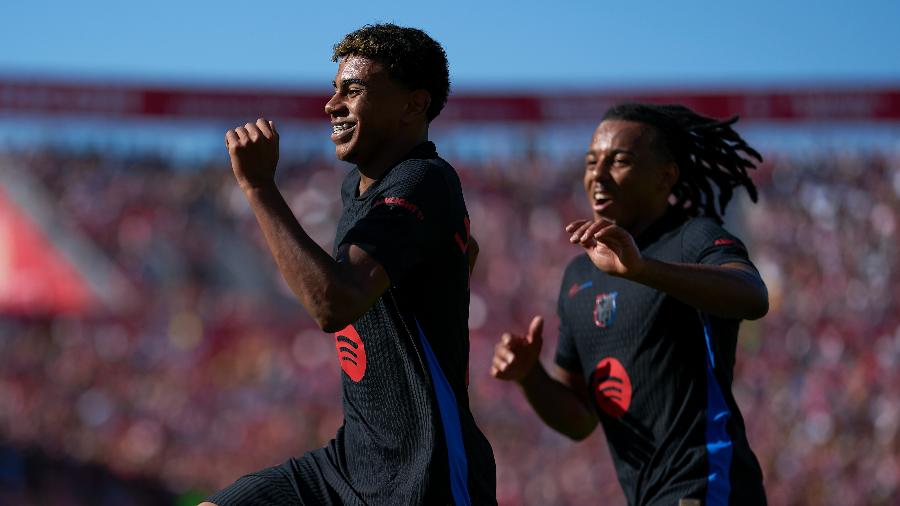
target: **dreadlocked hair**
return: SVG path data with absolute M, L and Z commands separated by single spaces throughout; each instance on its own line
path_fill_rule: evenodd
M 762 156 L 748 144 L 732 127 L 738 120 L 738 116 L 722 121 L 700 115 L 685 106 L 673 104 L 664 105 L 635 103 L 623 103 L 615 106 L 606 112 L 602 120 L 615 119 L 638 122 L 654 127 L 661 138 L 663 150 L 679 168 L 679 178 L 672 190 L 676 207 L 693 216 L 703 214 L 722 223 L 722 219 L 715 205 L 717 193 L 719 210 L 722 215 L 733 194 L 733 189 L 743 185 L 753 202 L 757 202 L 757 189 L 748 174 L 748 169 L 756 169 L 756 162 L 762 162 Z
M 385 67 L 390 77 L 412 89 L 425 89 L 430 94 L 431 102 L 426 113 L 427 122 L 431 122 L 440 113 L 447 101 L 450 87 L 448 61 L 443 47 L 422 30 L 400 26 L 390 23 L 366 25 L 348 34 L 333 47 L 332 61 L 336 62 L 345 57 L 352 56 L 361 56 L 380 63 Z

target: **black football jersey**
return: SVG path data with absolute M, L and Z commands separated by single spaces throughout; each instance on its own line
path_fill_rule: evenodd
M 353 168 L 342 185 L 343 210 L 335 239 L 335 254 L 344 243 L 359 246 L 380 263 L 390 278 L 391 286 L 362 317 L 335 335 L 336 350 L 341 367 L 344 423 L 333 440 L 321 450 L 308 454 L 344 504 L 496 504 L 494 459 L 490 445 L 477 426 L 470 410 L 467 396 L 469 277 L 467 254 L 469 239 L 469 222 L 460 182 L 455 170 L 437 155 L 434 145 L 428 141 L 416 148 L 359 196 L 360 173 Z
M 765 505 L 761 471 L 747 441 L 743 419 L 731 391 L 739 321 L 713 317 L 652 288 L 601 272 L 584 253 L 572 260 L 566 269 L 557 305 L 561 324 L 555 362 L 566 370 L 583 375 L 607 437 L 619 480 L 630 505 L 673 505 L 683 498 L 701 499 L 704 505 L 736 504 Z M 667 262 L 721 265 L 732 261 L 752 265 L 742 242 L 709 218 L 688 218 L 672 210 L 635 240 L 643 256 Z

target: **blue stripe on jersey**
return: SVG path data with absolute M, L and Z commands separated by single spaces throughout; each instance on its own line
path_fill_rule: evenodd
M 463 440 L 458 408 L 455 395 L 440 366 L 418 321 L 416 323 L 417 327 L 431 375 L 447 445 L 449 463 L 451 491 L 456 506 L 471 506 L 471 501 L 468 490 L 468 466 L 465 448 Z
M 704 504 L 711 506 L 716 505 L 728 505 L 731 490 L 730 481 L 730 468 L 732 457 L 733 445 L 727 430 L 727 422 L 732 417 L 714 373 L 715 357 L 712 350 L 711 333 L 711 326 L 707 318 L 703 314 L 704 333 L 708 352 L 707 361 L 707 382 L 706 439 L 707 454 L 709 465 L 709 474 L 707 480 L 707 496 Z

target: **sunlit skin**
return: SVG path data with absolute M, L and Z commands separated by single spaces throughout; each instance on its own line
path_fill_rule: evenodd
M 430 102 L 430 95 L 425 90 L 411 90 L 390 77 L 382 64 L 364 57 L 350 55 L 341 60 L 334 81 L 334 94 L 325 106 L 325 111 L 330 117 L 333 129 L 331 139 L 335 144 L 335 155 L 340 160 L 355 164 L 362 175 L 360 186 L 361 193 L 374 180 L 378 178 L 414 147 L 427 139 L 427 124 L 424 120 L 424 114 Z
M 567 225 L 566 231 L 571 234 L 570 242 L 582 245 L 596 266 L 609 274 L 632 278 L 639 275 L 644 265 L 634 239 L 665 214 L 669 206 L 668 199 L 679 173 L 676 164 L 665 157 L 659 144 L 658 133 L 653 127 L 638 122 L 610 119 L 600 123 L 593 135 L 585 157 L 584 188 L 594 216 L 594 220 L 577 220 Z
M 637 122 L 610 119 L 602 122 L 595 131 L 585 157 L 584 187 L 595 218 L 611 221 L 636 237 L 667 211 L 668 197 L 678 175 L 678 169 L 674 163 L 665 159 L 657 147 L 657 134 L 654 128 Z

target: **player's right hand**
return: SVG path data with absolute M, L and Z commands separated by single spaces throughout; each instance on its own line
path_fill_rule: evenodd
M 523 336 L 507 332 L 502 335 L 500 341 L 496 344 L 490 374 L 497 379 L 521 382 L 533 369 L 537 365 L 542 345 L 542 339 L 543 317 L 535 316 L 530 324 L 527 334 Z
M 607 220 L 576 220 L 565 227 L 566 232 L 572 234 L 568 241 L 573 244 L 578 244 L 583 247 L 594 264 L 601 270 L 610 275 L 633 279 L 639 275 L 644 266 L 644 260 L 632 235 L 624 229 Z
M 227 131 L 225 135 L 225 143 L 228 150 L 234 174 L 241 188 L 247 190 L 274 184 L 274 175 L 279 156 L 279 136 L 273 122 L 260 118 L 254 123 L 248 123 L 244 125 Z

